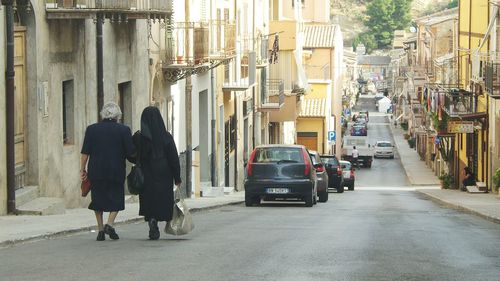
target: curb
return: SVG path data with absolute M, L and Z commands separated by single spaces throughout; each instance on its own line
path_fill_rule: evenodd
M 416 190 L 418 193 L 423 195 L 427 197 L 433 201 L 448 208 L 458 210 L 463 212 L 466 213 L 478 216 L 482 218 L 495 223 L 500 224 L 500 217 L 498 217 L 480 212 L 471 208 L 455 203 L 447 201 L 447 200 L 434 196 L 425 192 L 421 190 Z
M 91 226 L 88 226 L 65 230 L 52 233 L 37 235 L 30 237 L 20 239 L 0 241 L 0 248 L 4 248 L 11 247 L 18 244 L 26 243 L 44 240 L 65 236 L 76 233 L 90 231 L 95 229 L 95 225 Z M 242 200 L 234 201 L 211 206 L 203 207 L 197 207 L 189 209 L 191 213 L 199 213 L 204 211 L 208 211 L 220 208 L 226 206 L 236 205 L 240 204 L 244 202 L 243 198 Z M 115 225 L 125 225 L 140 222 L 145 219 L 141 216 L 137 216 L 135 217 L 129 218 L 115 223 Z
M 401 159 L 401 155 L 398 156 L 402 165 L 406 175 L 411 186 L 423 187 L 428 186 L 435 186 L 439 184 L 421 184 L 415 183 L 415 182 L 408 172 L 406 167 L 403 163 Z M 393 125 L 392 123 L 389 123 L 390 130 L 393 138 L 395 138 L 395 135 Z M 400 144 L 399 146 L 398 142 L 394 141 L 395 144 L 399 154 L 400 148 Z
M 403 163 L 401 157 L 400 153 L 399 155 L 400 148 L 399 143 L 394 140 L 394 142 L 398 151 L 399 159 L 400 162 L 403 167 L 404 170 L 407 178 L 411 185 L 413 186 L 415 185 L 413 180 L 410 176 L 407 170 L 405 165 Z M 389 119 L 389 126 L 393 139 L 395 138 L 395 135 L 393 125 Z

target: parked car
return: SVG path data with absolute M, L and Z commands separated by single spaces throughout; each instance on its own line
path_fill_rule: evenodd
M 336 189 L 338 193 L 340 193 L 344 192 L 344 187 L 342 169 L 339 162 L 338 158 L 334 155 L 322 155 L 320 157 L 324 164 L 328 175 L 329 181 L 328 187 L 331 189 L 335 188 Z
M 329 179 L 325 166 L 320 157 L 319 153 L 315 151 L 309 151 L 313 164 L 316 170 L 317 178 L 317 185 L 318 201 L 321 202 L 327 202 L 328 200 L 328 187 Z
M 358 118 L 356 122 L 352 125 L 355 126 L 362 126 L 366 129 L 364 130 L 368 130 L 368 125 L 365 119 L 361 118 Z
M 366 126 L 356 124 L 351 127 L 351 136 L 367 136 L 367 131 L 365 127 Z
M 282 198 L 296 198 L 305 201 L 306 207 L 312 207 L 317 202 L 317 173 L 315 169 L 311 158 L 306 148 L 301 145 L 263 145 L 255 148 L 252 152 L 246 167 L 247 171 L 244 185 L 245 189 L 245 206 L 259 205 L 263 198 L 269 198 L 273 199 Z
M 376 158 L 383 157 L 387 157 L 393 159 L 394 157 L 394 145 L 389 141 L 377 141 L 374 146 L 374 157 Z
M 365 119 L 367 123 L 369 120 L 369 112 L 367 111 L 360 111 L 358 114 L 359 117 Z
M 354 190 L 355 178 L 355 170 L 350 161 L 341 160 L 340 163 L 343 173 L 344 182 L 344 186 L 348 187 L 348 190 Z

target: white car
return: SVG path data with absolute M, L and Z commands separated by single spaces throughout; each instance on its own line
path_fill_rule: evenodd
M 386 157 L 393 159 L 394 157 L 394 145 L 389 141 L 377 141 L 374 146 L 374 156 L 375 158 Z

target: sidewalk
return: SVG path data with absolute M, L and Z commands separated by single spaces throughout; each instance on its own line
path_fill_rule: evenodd
M 416 191 L 428 197 L 432 200 L 451 208 L 460 210 L 477 215 L 494 222 L 500 223 L 500 196 L 490 193 L 484 193 L 472 194 L 458 190 L 440 189 L 440 181 L 434 174 L 430 168 L 426 166 L 425 162 L 420 160 L 420 157 L 416 151 L 410 148 L 407 142 L 404 138 L 404 131 L 398 127 L 396 129 L 392 123 L 390 127 L 394 137 L 396 147 L 397 147 L 402 164 L 411 184 L 416 187 Z
M 60 235 L 95 229 L 96 222 L 93 212 L 85 208 L 78 209 L 68 209 L 63 215 L 37 216 L 0 216 L 0 247 L 3 247 L 18 243 L 48 238 Z M 192 213 L 228 205 L 238 204 L 244 202 L 244 192 L 238 192 L 222 197 L 185 199 L 187 205 L 189 206 Z M 139 203 L 127 203 L 124 211 L 120 212 L 116 220 L 117 224 L 129 223 L 144 220 L 138 215 L 139 207 Z
M 391 129 L 394 137 L 395 145 L 399 153 L 400 159 L 405 170 L 410 183 L 415 186 L 439 186 L 440 182 L 438 178 L 429 167 L 428 168 L 424 161 L 420 160 L 420 157 L 416 150 L 410 148 L 408 144 L 407 140 L 404 139 L 404 135 L 405 131 L 399 127 L 395 128 L 393 124 L 389 124 Z

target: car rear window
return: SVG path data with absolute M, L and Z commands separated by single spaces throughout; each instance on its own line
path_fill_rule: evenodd
M 338 165 L 339 163 L 337 158 L 335 157 L 321 157 L 322 161 L 326 164 L 333 165 Z
M 342 169 L 345 170 L 350 170 L 351 168 L 351 163 L 340 163 Z
M 392 147 L 392 144 L 390 143 L 380 142 L 382 143 L 378 143 L 377 146 L 380 147 Z
M 312 164 L 315 165 L 320 163 L 320 161 L 317 157 L 316 154 L 311 153 L 309 154 L 312 161 Z
M 348 146 L 362 146 L 366 145 L 366 143 L 365 139 L 346 139 L 346 143 L 344 143 Z
M 256 150 L 256 154 L 254 159 L 254 163 L 270 163 L 284 161 L 288 162 L 303 163 L 304 161 L 302 154 L 302 150 L 299 148 L 274 147 L 273 147 L 267 148 L 259 148 Z

